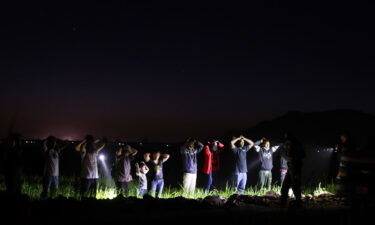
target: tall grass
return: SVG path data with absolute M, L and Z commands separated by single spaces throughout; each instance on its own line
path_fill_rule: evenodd
M 40 199 L 42 191 L 42 178 L 38 176 L 31 177 L 24 177 L 21 192 L 33 199 Z M 78 182 L 72 177 L 62 177 L 60 179 L 60 184 L 56 196 L 62 196 L 70 198 L 79 199 L 79 193 Z M 236 190 L 227 185 L 223 190 L 213 190 L 207 193 L 204 189 L 197 188 L 193 196 L 187 196 L 194 199 L 204 198 L 213 195 L 225 197 L 227 198 L 236 193 Z M 100 180 L 96 198 L 99 199 L 114 199 L 118 194 L 116 188 L 105 185 L 105 181 Z M 334 184 L 328 184 L 323 187 L 320 183 L 317 187 L 303 187 L 302 191 L 304 195 L 311 194 L 319 194 L 328 192 L 335 193 L 335 188 Z M 272 190 L 260 189 L 256 187 L 250 187 L 245 190 L 245 195 L 253 195 L 262 196 L 267 194 L 267 192 L 271 191 L 275 193 L 280 193 L 281 186 L 275 185 L 270 189 Z M 167 186 L 163 190 L 162 198 L 172 198 L 184 196 L 183 188 L 174 188 Z M 137 182 L 136 181 L 132 183 L 128 197 L 138 197 L 136 189 Z M 0 184 L 0 190 L 5 191 L 5 185 L 2 181 Z

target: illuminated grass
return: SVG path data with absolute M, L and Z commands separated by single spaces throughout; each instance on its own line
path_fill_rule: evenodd
M 66 177 L 60 177 L 60 186 L 56 196 L 63 196 L 69 198 L 79 199 L 79 191 L 77 183 L 74 178 Z M 36 176 L 34 177 L 30 177 L 24 178 L 24 182 L 22 186 L 22 193 L 27 195 L 33 199 L 39 199 L 42 192 L 42 178 Z M 222 190 L 214 190 L 206 193 L 204 189 L 196 188 L 194 196 L 190 196 L 190 198 L 197 199 L 215 195 L 225 197 L 227 198 L 236 193 L 235 189 L 228 186 Z M 99 186 L 96 197 L 98 199 L 114 199 L 118 194 L 116 188 L 112 187 L 108 187 L 105 185 L 105 181 L 101 180 Z M 318 187 L 305 187 L 302 192 L 306 195 L 309 194 L 316 195 L 326 193 L 335 193 L 335 187 L 332 183 L 323 187 L 320 183 Z M 271 187 L 271 190 L 264 189 L 260 190 L 255 187 L 250 187 L 244 191 L 246 195 L 253 195 L 262 196 L 271 191 L 275 193 L 280 193 L 280 186 L 275 185 Z M 184 196 L 182 188 L 173 188 L 168 186 L 164 188 L 162 198 L 174 198 Z M 136 182 L 133 182 L 128 197 L 137 197 Z M 2 181 L 0 184 L 0 191 L 5 191 L 5 185 Z

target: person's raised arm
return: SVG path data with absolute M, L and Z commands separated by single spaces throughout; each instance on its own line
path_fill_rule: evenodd
M 131 148 L 131 153 L 130 154 L 131 156 L 135 156 L 139 151 L 137 149 L 133 148 Z
M 209 145 L 205 145 L 207 146 L 204 146 L 204 152 L 207 158 L 208 157 L 211 155 L 211 151 L 210 150 Z
M 279 148 L 279 146 L 273 146 L 272 149 L 273 152 L 276 152 Z
M 143 155 L 145 162 L 149 162 L 150 160 L 150 153 L 146 153 Z
M 162 154 L 161 156 L 163 163 L 167 161 L 170 157 L 170 155 L 168 154 Z
M 140 174 L 140 169 L 138 163 L 135 163 L 136 175 L 139 176 Z
M 43 143 L 43 150 L 45 153 L 48 149 L 47 144 L 47 140 L 44 140 Z
M 149 168 L 146 166 L 145 166 L 144 170 L 145 169 L 144 173 L 147 174 L 149 172 Z
M 197 149 L 197 153 L 201 152 L 202 151 L 204 146 L 201 142 L 197 141 L 198 148 Z
M 243 140 L 248 143 L 249 147 L 248 146 L 249 149 L 254 146 L 254 142 L 249 139 L 248 139 L 244 137 L 243 136 Z
M 260 146 L 259 146 L 263 141 L 263 139 L 256 141 L 254 144 L 255 151 L 258 152 L 260 151 Z
M 80 152 L 84 151 L 84 147 L 83 147 L 86 143 L 86 139 L 85 139 L 82 141 L 75 147 L 76 151 L 82 151 Z
M 232 149 L 236 148 L 235 143 L 241 139 L 241 137 L 236 138 L 232 139 L 231 143 L 231 147 Z

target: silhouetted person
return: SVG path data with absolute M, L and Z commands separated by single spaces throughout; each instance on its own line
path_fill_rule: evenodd
M 295 198 L 294 206 L 298 207 L 302 206 L 301 194 L 301 190 L 302 160 L 305 156 L 305 152 L 300 142 L 290 133 L 285 133 L 284 136 L 285 140 L 281 147 L 283 156 L 287 161 L 288 169 L 281 190 L 281 205 L 286 207 L 287 200 L 289 196 L 288 195 L 289 189 L 292 188 Z
M 21 180 L 23 160 L 22 156 L 21 135 L 14 133 L 9 135 L 9 136 L 4 142 L 3 148 L 4 154 L 4 176 L 5 180 L 6 190 L 10 195 L 21 195 L 21 184 L 22 186 Z
M 339 143 L 335 145 L 335 146 L 333 154 L 332 171 L 333 170 L 332 174 L 336 180 L 336 181 L 340 179 L 341 175 L 340 172 L 343 173 L 345 165 L 344 161 L 343 163 L 342 161 L 342 157 L 344 157 L 353 156 L 356 152 L 356 146 L 352 141 L 351 137 L 350 136 L 347 132 L 343 132 L 339 137 Z
M 50 192 L 51 192 L 53 197 L 55 195 L 58 189 L 59 185 L 59 157 L 61 150 L 62 150 L 68 146 L 68 144 L 62 144 L 58 145 L 58 141 L 55 137 L 51 136 L 49 136 L 43 143 L 43 148 L 45 159 L 43 177 L 43 190 L 41 196 L 43 198 L 47 198 L 50 196 Z
M 236 189 L 237 193 L 242 194 L 244 193 L 247 181 L 247 152 L 252 148 L 254 144 L 251 140 L 246 138 L 242 136 L 235 138 L 231 141 L 231 147 L 233 154 L 234 152 L 235 163 L 234 180 L 236 185 Z M 245 142 L 249 143 L 245 146 Z M 238 148 L 236 145 L 238 141 Z
M 223 150 L 224 149 L 224 145 L 218 141 L 217 140 L 213 140 L 209 142 L 205 146 L 204 148 L 205 158 L 202 170 L 203 174 L 204 174 L 208 177 L 206 177 L 206 182 L 205 191 L 208 193 L 211 189 L 212 183 L 213 185 L 213 180 L 219 170 L 220 166 L 220 154 Z
M 98 165 L 97 160 L 99 152 L 105 147 L 105 143 L 100 143 L 100 140 L 98 139 L 95 140 L 93 136 L 88 135 L 83 141 L 76 146 L 77 151 L 81 152 L 82 156 L 81 177 L 81 192 L 80 190 L 81 197 L 85 197 L 89 194 L 90 197 L 96 197 L 96 191 L 97 193 L 99 175 L 98 172 Z
M 272 179 L 273 158 L 273 153 L 277 150 L 279 146 L 275 146 L 271 147 L 270 142 L 270 141 L 264 138 L 260 139 L 262 140 L 256 142 L 254 147 L 255 147 L 256 152 L 260 153 L 259 154 L 259 159 L 261 163 L 261 168 L 259 172 L 259 180 L 258 182 L 260 186 L 260 189 L 262 189 L 266 186 L 269 191 L 271 189 Z
M 160 151 L 157 151 L 152 154 L 152 157 L 150 153 L 145 153 L 144 156 L 145 162 L 149 162 L 150 167 L 151 181 L 151 193 L 154 197 L 155 195 L 159 198 L 163 197 L 162 196 L 163 189 L 164 185 L 163 168 L 164 163 L 170 158 L 170 154 L 161 154 Z
M 135 155 L 138 153 L 138 150 L 133 148 L 129 145 L 125 145 L 117 150 L 116 153 L 116 162 L 114 170 L 115 170 L 114 175 L 114 179 L 119 193 L 126 196 L 129 194 L 130 188 L 131 183 L 133 179 L 131 173 L 131 161 L 134 160 Z
M 188 138 L 185 143 L 181 146 L 180 151 L 182 155 L 183 171 L 183 187 L 184 195 L 189 196 L 195 195 L 194 194 L 196 185 L 197 173 L 197 154 L 202 151 L 204 147 L 202 143 L 194 139 L 190 138 Z

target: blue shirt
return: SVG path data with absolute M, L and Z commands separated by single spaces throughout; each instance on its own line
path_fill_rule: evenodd
M 245 146 L 240 148 L 238 147 L 232 148 L 232 152 L 234 153 L 235 161 L 235 173 L 247 173 L 247 153 L 250 149 L 250 146 L 248 145 Z
M 185 173 L 189 173 L 196 174 L 197 172 L 197 154 L 202 151 L 204 146 L 202 143 L 198 142 L 198 147 L 196 148 L 189 148 L 185 145 L 182 146 L 180 150 L 182 155 L 183 165 L 183 172 Z

